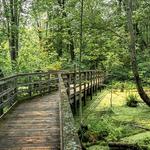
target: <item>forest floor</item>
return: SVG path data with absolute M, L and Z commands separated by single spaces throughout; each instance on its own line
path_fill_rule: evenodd
M 132 144 L 145 145 L 150 148 L 150 111 L 149 107 L 144 104 L 140 99 L 138 96 L 139 102 L 137 107 L 128 107 L 126 104 L 126 98 L 129 94 L 130 93 L 137 95 L 137 94 L 136 90 L 132 90 L 128 91 L 120 92 L 120 90 L 113 90 L 111 95 L 111 90 L 107 89 L 106 89 L 101 92 L 97 93 L 98 94 L 93 97 L 93 100 L 89 100 L 83 110 L 83 121 L 84 125 L 87 125 L 88 129 L 83 131 L 83 135 L 82 139 L 83 143 L 87 150 L 107 150 L 109 149 L 108 144 L 111 142 L 118 142 Z M 78 117 L 76 117 L 76 122 L 79 122 Z M 111 96 L 112 98 L 112 107 L 111 104 Z

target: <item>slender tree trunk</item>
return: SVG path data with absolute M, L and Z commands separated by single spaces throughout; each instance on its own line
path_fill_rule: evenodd
M 80 23 L 80 47 L 79 62 L 79 92 L 80 90 L 79 97 L 79 102 L 80 106 L 79 110 L 80 114 L 80 122 L 82 125 L 82 86 L 81 82 L 82 78 L 81 73 L 82 66 L 81 68 L 82 62 L 82 57 L 83 43 L 83 17 L 84 9 L 83 11 L 84 7 L 84 2 L 85 1 L 81 0 L 81 10 L 80 14 L 81 12 L 80 16 L 80 20 L 81 18 Z
M 16 60 L 18 56 L 19 44 L 19 21 L 21 6 L 22 0 L 13 0 L 5 1 L 7 0 L 2 0 L 4 11 L 4 17 L 6 18 L 5 25 L 7 32 L 7 34 L 9 42 L 10 55 L 12 64 L 13 68 L 14 66 L 13 64 L 16 63 Z
M 70 30 L 69 28 L 68 33 L 70 37 L 70 43 L 68 44 L 68 48 L 70 53 L 71 59 L 71 61 L 74 61 L 75 57 L 74 46 L 74 42 L 72 32 L 71 28 Z
M 15 63 L 18 56 L 18 46 L 19 42 L 18 44 L 19 40 L 19 1 L 17 0 L 10 0 L 10 49 L 12 64 L 14 61 Z
M 58 31 L 57 36 L 58 36 L 57 38 L 57 42 L 56 45 L 57 43 L 56 49 L 57 47 L 58 60 L 60 56 L 61 57 L 63 53 L 63 44 L 62 35 L 62 31 L 63 29 L 62 24 L 59 24 L 58 27 L 57 33 Z M 64 6 L 65 4 L 64 0 L 57 0 L 58 4 L 60 7 L 61 8 L 60 12 L 62 19 L 64 17 L 62 9 L 63 10 L 64 10 Z
M 75 58 L 74 47 L 74 42 L 72 34 L 72 32 L 71 27 L 70 29 L 68 25 L 67 27 L 69 28 L 68 31 L 69 37 L 70 35 L 69 44 L 67 46 L 68 50 L 70 54 L 71 60 L 72 62 Z M 62 17 L 63 18 L 67 17 L 67 13 L 64 11 L 65 7 L 65 0 L 58 0 L 58 3 L 62 10 L 62 15 L 61 13 Z M 60 48 L 57 48 L 58 53 L 59 51 L 59 56 L 62 56 L 63 53 L 62 50 L 63 43 L 61 35 L 60 34 L 61 39 L 59 41 L 58 39 L 59 47 Z M 62 26 L 61 26 L 58 32 L 61 33 L 62 31 Z
M 33 8 L 34 18 L 35 16 L 36 28 L 38 34 L 39 44 L 39 45 L 42 50 L 43 46 L 43 37 L 41 29 L 42 29 L 42 26 L 39 15 L 40 15 L 38 9 L 39 8 L 35 6 L 37 5 L 34 6 L 34 3 L 32 4 L 34 7 Z M 36 2 L 38 6 L 39 4 L 38 3 L 38 0 L 35 2 L 36 5 Z M 47 29 L 46 31 L 46 37 L 47 35 Z M 46 25 L 47 27 L 47 24 Z
M 130 39 L 130 47 L 129 45 L 131 58 L 132 69 L 136 84 L 138 92 L 142 100 L 149 106 L 150 106 L 150 99 L 146 93 L 145 92 L 142 86 L 142 84 L 138 71 L 138 66 L 136 56 L 136 45 L 135 34 L 133 25 L 132 12 L 133 14 L 132 7 L 132 0 L 127 0 L 127 15 L 128 27 Z

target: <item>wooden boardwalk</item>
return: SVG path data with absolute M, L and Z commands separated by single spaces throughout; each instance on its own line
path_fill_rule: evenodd
M 7 114 L 0 123 L 0 150 L 56 150 L 60 148 L 60 135 L 59 108 L 59 98 L 60 100 L 59 92 L 51 93 L 52 94 L 45 96 L 36 98 L 31 100 L 27 100 L 20 104 L 16 107 L 14 109 L 11 113 Z
M 86 104 L 87 96 L 91 96 L 100 88 L 102 88 L 102 84 L 104 79 L 100 71 L 87 71 L 81 72 L 81 83 L 79 78 L 79 72 L 56 72 L 54 71 L 34 73 L 23 74 L 19 74 L 1 79 L 0 80 L 0 150 L 66 150 L 81 150 L 81 144 L 78 136 L 77 131 L 74 125 L 74 121 L 72 111 L 74 114 L 79 112 L 80 105 L 82 106 Z M 37 97 L 33 99 L 33 97 L 41 95 L 41 97 Z M 7 113 L 10 108 L 11 112 Z M 22 100 L 26 99 L 26 101 Z

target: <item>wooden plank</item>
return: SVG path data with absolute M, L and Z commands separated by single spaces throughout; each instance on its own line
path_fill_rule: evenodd
M 15 109 L 11 114 L 7 114 L 0 122 L 0 150 L 6 149 L 10 149 L 11 150 L 12 148 L 16 150 L 18 147 L 21 149 L 28 147 L 33 147 L 36 149 L 40 149 L 40 147 L 52 147 L 55 149 L 59 148 L 60 139 L 59 138 L 60 134 L 59 123 L 59 107 L 58 103 L 59 99 L 59 92 L 56 92 L 49 96 L 44 96 L 41 98 L 37 98 L 33 99 L 33 104 L 32 101 L 26 101 L 15 108 Z

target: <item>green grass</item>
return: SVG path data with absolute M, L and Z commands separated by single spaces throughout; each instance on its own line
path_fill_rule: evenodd
M 130 90 L 130 92 L 127 91 L 121 92 L 118 90 L 113 91 L 112 96 L 112 108 L 111 105 L 111 101 L 110 103 L 111 95 L 110 90 L 105 90 L 97 94 L 97 96 L 94 96 L 92 101 L 89 100 L 87 105 L 86 106 L 83 110 L 83 120 L 84 124 L 88 125 L 89 130 L 92 132 L 98 133 L 103 131 L 107 131 L 109 133 L 107 137 L 105 138 L 105 142 L 106 144 L 110 141 L 122 141 L 130 143 L 131 140 L 134 143 L 144 144 L 149 145 L 148 140 L 150 137 L 148 134 L 150 135 L 150 131 L 149 133 L 140 127 L 149 128 L 150 130 L 150 111 L 149 107 L 144 104 L 140 99 L 138 96 L 138 98 L 140 102 L 138 106 L 138 107 L 133 108 L 126 106 L 126 98 L 129 94 L 130 93 L 137 94 L 137 93 L 134 89 L 134 91 Z M 93 146 L 87 148 L 90 150 L 94 150 L 99 149 L 104 150 L 109 148 L 106 146 L 100 148 L 100 144 Z M 78 117 L 77 116 L 75 120 L 79 122 Z M 104 141 L 99 141 L 101 142 L 99 143 L 104 142 Z

